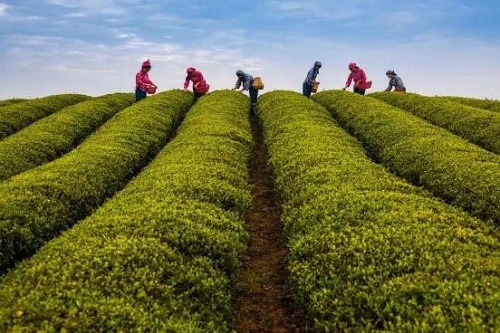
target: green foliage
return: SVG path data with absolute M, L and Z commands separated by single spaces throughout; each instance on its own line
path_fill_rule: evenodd
M 433 198 L 427 193 L 394 176 L 368 158 L 360 144 L 338 127 L 326 110 L 309 99 L 293 92 L 270 92 L 259 99 L 258 114 L 263 123 L 265 139 L 270 155 L 270 164 L 276 176 L 276 183 L 284 206 L 283 217 L 288 238 L 290 275 L 295 301 L 305 308 L 311 331 L 318 332 L 477 332 L 498 331 L 500 327 L 500 234 L 497 229 Z M 368 98 L 348 93 L 326 93 L 317 94 L 318 100 L 329 105 L 338 100 L 342 100 L 342 106 L 358 104 L 363 108 L 348 115 L 356 119 L 358 113 L 375 119 L 364 103 L 384 104 Z
M 92 97 L 76 94 L 63 94 L 61 95 L 54 95 L 42 98 L 30 100 L 25 102 L 13 104 L 0 108 L 0 139 L 12 134 L 38 120 L 47 116 L 68 106 L 90 99 Z
M 134 100 L 133 94 L 127 93 L 117 93 L 91 99 L 66 108 L 42 119 L 12 135 L 0 141 L 0 181 L 55 159 L 68 152 L 85 138 L 119 111 L 131 105 Z
M 479 99 L 462 97 L 447 96 L 445 97 L 434 97 L 437 99 L 446 100 L 455 102 L 477 108 L 479 108 L 495 112 L 500 112 L 500 100 Z
M 46 245 L 38 253 L 5 276 L 0 287 L 0 331 L 11 331 L 143 332 L 229 332 L 233 314 L 232 299 L 233 276 L 240 265 L 240 257 L 248 237 L 243 228 L 243 217 L 251 202 L 247 167 L 252 141 L 248 120 L 249 100 L 236 92 L 219 91 L 201 98 L 188 114 L 178 130 L 178 134 L 136 178 L 92 215 Z
M 415 115 L 424 119 L 435 125 L 442 127 L 486 149 L 496 153 L 500 153 L 500 114 L 464 105 L 451 101 L 413 94 L 399 94 L 383 92 L 379 93 L 370 94 L 370 96 L 410 112 Z
M 27 99 L 22 99 L 12 98 L 14 99 L 1 100 L 0 103 L 0 107 L 8 106 L 11 105 L 27 101 Z
M 500 220 L 500 156 L 484 150 L 442 129 L 427 123 L 423 120 L 404 111 L 372 98 L 336 91 L 318 93 L 314 99 L 327 107 L 338 121 L 361 141 L 372 156 L 398 175 L 426 188 L 435 195 L 481 218 L 494 220 L 498 224 Z
M 165 144 L 173 131 L 176 123 L 192 104 L 192 94 L 179 91 L 169 91 L 147 99 L 128 108 L 118 114 L 101 127 L 73 151 L 56 160 L 25 172 L 11 178 L 0 185 L 0 272 L 4 271 L 17 261 L 31 255 L 48 240 L 56 236 L 90 213 L 118 190 L 156 155 Z

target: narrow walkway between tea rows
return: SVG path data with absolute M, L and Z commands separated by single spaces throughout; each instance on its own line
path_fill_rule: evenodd
M 254 198 L 252 207 L 248 214 L 246 221 L 246 228 L 251 236 L 249 246 L 243 258 L 243 268 L 239 275 L 237 289 L 237 301 L 236 330 L 240 333 L 260 333 L 273 332 L 284 333 L 301 331 L 302 315 L 293 307 L 288 283 L 286 242 L 283 230 L 283 226 L 280 220 L 281 212 L 271 173 L 267 166 L 267 152 L 263 140 L 262 128 L 256 116 L 252 115 L 251 122 L 254 144 L 251 157 L 250 168 L 250 180 Z

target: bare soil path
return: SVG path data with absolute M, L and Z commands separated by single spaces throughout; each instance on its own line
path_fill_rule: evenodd
M 277 197 L 271 172 L 267 166 L 268 155 L 263 140 L 262 128 L 256 116 L 252 115 L 251 121 L 254 144 L 251 159 L 251 171 L 250 178 L 254 199 L 252 207 L 246 219 L 246 228 L 251 235 L 250 244 L 243 258 L 243 268 L 238 279 L 237 290 L 237 302 L 236 331 L 240 333 L 265 333 L 269 332 L 286 333 L 291 332 L 296 333 L 301 332 L 302 322 L 302 314 L 292 305 L 288 283 L 287 256 L 283 226 L 280 220 L 281 210 Z

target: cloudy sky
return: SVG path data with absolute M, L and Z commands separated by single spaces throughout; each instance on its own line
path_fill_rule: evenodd
M 348 61 L 356 61 L 374 83 L 373 91 L 384 89 L 386 85 L 385 71 L 392 68 L 401 76 L 410 91 L 431 95 L 459 95 L 500 99 L 500 2 L 496 0 L 422 0 L 418 1 L 390 0 L 254 0 L 250 1 L 188 0 L 182 1 L 96 0 L 0 0 L 0 65 L 2 76 L 0 98 L 41 96 L 55 93 L 74 92 L 96 95 L 117 91 L 133 91 L 134 77 L 143 59 L 150 58 L 153 64 L 151 77 L 162 89 L 181 88 L 186 67 L 193 66 L 201 69 L 213 89 L 230 88 L 235 82 L 235 70 L 240 68 L 264 79 L 266 90 L 279 89 L 300 90 L 303 79 L 316 59 L 324 63 L 319 78 L 322 89 L 341 88 L 346 80 Z

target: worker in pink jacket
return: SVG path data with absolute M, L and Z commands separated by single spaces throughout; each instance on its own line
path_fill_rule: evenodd
M 209 88 L 209 86 L 206 82 L 201 72 L 192 67 L 188 67 L 190 68 L 187 68 L 187 74 L 184 85 L 184 91 L 188 91 L 187 90 L 191 81 L 193 84 L 193 90 L 195 98 L 195 101 L 200 97 L 204 95 L 208 92 Z
M 157 87 L 150 79 L 148 74 L 151 68 L 151 63 L 149 59 L 142 63 L 141 69 L 136 75 L 136 88 L 135 93 L 136 101 L 140 101 L 146 97 L 148 92 L 150 93 L 154 93 Z
M 367 89 L 371 87 L 371 81 L 367 81 L 366 73 L 353 62 L 351 62 L 348 67 L 351 73 L 348 77 L 347 81 L 343 90 L 345 90 L 350 87 L 351 83 L 354 82 L 353 91 L 358 94 L 364 95 Z

